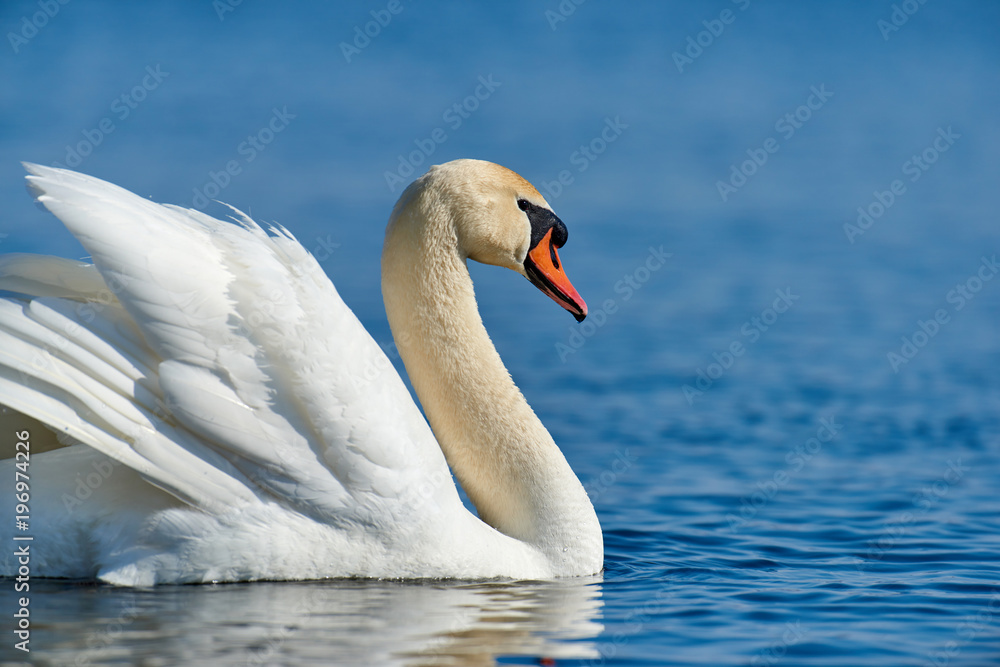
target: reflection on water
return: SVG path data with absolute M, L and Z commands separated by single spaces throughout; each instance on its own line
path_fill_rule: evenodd
M 521 656 L 526 664 L 538 664 L 539 659 L 596 658 L 595 638 L 601 633 L 602 586 L 599 577 L 580 580 L 545 582 L 491 582 L 487 583 L 340 581 L 161 587 L 151 590 L 134 590 L 48 581 L 33 583 L 35 629 L 31 644 L 33 661 L 54 664 L 143 664 L 284 665 L 329 663 L 351 665 L 493 665 L 500 656 Z M 20 658 L 5 645 L 0 650 L 4 660 Z M 5 599 L 12 587 L 3 586 Z

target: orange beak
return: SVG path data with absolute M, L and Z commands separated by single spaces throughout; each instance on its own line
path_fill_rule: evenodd
M 583 321 L 588 311 L 586 303 L 571 283 L 562 268 L 558 255 L 556 246 L 552 241 L 553 229 L 550 228 L 534 247 L 530 249 L 524 263 L 528 278 L 532 283 L 574 316 L 578 322 Z

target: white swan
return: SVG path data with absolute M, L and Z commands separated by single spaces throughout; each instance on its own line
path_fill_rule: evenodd
M 466 259 L 503 266 L 520 273 L 581 320 L 587 307 L 565 276 L 556 249 L 566 241 L 566 228 L 534 187 L 504 167 L 483 161 L 459 160 L 435 167 L 405 190 L 390 216 L 382 260 L 383 296 L 393 334 L 433 433 L 384 354 L 340 297 L 314 258 L 283 228 L 267 233 L 237 210 L 241 225 L 222 222 L 194 210 L 156 204 L 106 182 L 66 170 L 27 164 L 29 187 L 91 253 L 93 265 L 52 257 L 11 254 L 0 258 L 0 288 L 21 293 L 0 300 L 0 403 L 18 412 L 5 420 L 39 448 L 46 429 L 15 426 L 33 418 L 59 434 L 62 446 L 30 458 L 30 534 L 33 575 L 95 578 L 120 585 L 336 577 L 543 578 L 594 574 L 603 568 L 603 536 L 591 502 L 566 460 L 509 376 L 479 317 Z M 479 511 L 479 519 L 462 507 L 448 464 Z M 15 479 L 14 459 L 0 463 L 0 477 Z M 3 516 L 14 515 L 12 492 L 0 498 Z M 18 563 L 6 552 L 2 573 L 14 574 Z

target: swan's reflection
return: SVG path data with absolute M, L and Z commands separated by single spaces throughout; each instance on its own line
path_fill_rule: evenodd
M 104 664 L 125 658 L 134 665 L 153 659 L 159 664 L 297 665 L 302 664 L 373 665 L 493 665 L 499 656 L 523 656 L 529 665 L 541 658 L 593 658 L 598 656 L 594 640 L 601 631 L 602 590 L 600 577 L 543 582 L 489 582 L 485 583 L 336 581 L 293 583 L 261 583 L 210 587 L 184 586 L 139 590 L 92 587 L 39 591 L 34 617 L 47 628 L 32 644 L 33 654 L 59 664 Z

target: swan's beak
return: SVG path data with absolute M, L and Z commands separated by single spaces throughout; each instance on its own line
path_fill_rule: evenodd
M 527 277 L 537 287 L 564 308 L 574 315 L 578 322 L 583 321 L 588 311 L 586 303 L 571 283 L 562 268 L 557 251 L 557 247 L 552 241 L 553 230 L 551 227 L 534 247 L 530 249 L 524 262 Z

